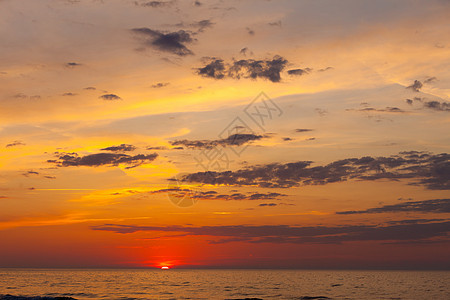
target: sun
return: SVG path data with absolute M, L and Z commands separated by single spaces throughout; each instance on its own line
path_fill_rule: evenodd
M 161 270 L 168 270 L 171 269 L 167 266 L 163 266 L 162 265 Z

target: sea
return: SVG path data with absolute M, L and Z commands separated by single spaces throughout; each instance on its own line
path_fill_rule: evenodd
M 218 270 L 178 269 L 162 270 L 134 269 L 130 270 L 114 269 L 0 269 L 0 295 L 5 294 L 27 296 L 65 296 L 77 299 L 195 299 L 389 299 L 421 299 L 446 300 L 450 299 L 450 271 L 382 271 L 270 270 Z

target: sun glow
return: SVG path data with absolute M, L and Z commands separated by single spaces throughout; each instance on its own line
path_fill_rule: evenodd
M 162 265 L 161 270 L 169 270 L 169 267 L 167 266 L 163 266 Z

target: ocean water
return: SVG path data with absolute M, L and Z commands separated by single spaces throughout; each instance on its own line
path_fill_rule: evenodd
M 165 270 L 58 270 L 36 269 L 0 269 L 0 294 L 31 296 L 68 296 L 78 299 L 243 299 L 247 298 L 276 299 L 309 299 L 305 297 L 326 297 L 333 299 L 441 299 L 446 300 L 450 299 L 450 272 L 442 271 L 318 271 L 296 270 L 183 270 L 179 269 Z

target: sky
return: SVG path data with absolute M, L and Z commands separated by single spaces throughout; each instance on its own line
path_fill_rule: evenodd
M 449 269 L 450 236 L 450 22 L 450 2 L 446 0 L 239 1 L 143 0 L 0 0 L 0 267 L 92 268 L 96 267 L 127 268 L 143 267 L 204 268 L 424 269 Z

